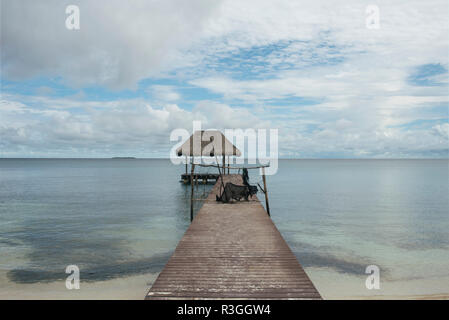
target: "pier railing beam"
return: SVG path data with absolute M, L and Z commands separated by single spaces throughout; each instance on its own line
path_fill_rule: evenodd
M 264 192 L 266 205 L 266 209 L 269 216 L 271 216 L 270 213 L 269 203 L 268 198 L 268 193 L 265 174 L 265 169 L 266 168 L 262 167 L 262 176 L 264 187 Z

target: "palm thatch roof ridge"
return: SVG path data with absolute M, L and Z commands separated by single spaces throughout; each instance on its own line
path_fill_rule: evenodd
M 199 131 L 195 131 L 176 151 L 177 156 L 192 156 L 196 157 L 203 156 L 240 156 L 241 154 L 240 150 L 235 146 L 225 137 L 223 133 L 217 130 L 203 130 Z

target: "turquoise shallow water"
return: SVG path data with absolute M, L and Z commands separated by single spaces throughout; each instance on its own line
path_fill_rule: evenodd
M 65 266 L 72 264 L 80 266 L 82 281 L 93 283 L 160 271 L 189 224 L 189 189 L 179 183 L 179 176 L 185 167 L 172 165 L 169 160 L 128 159 L 1 159 L 0 164 L 0 274 L 3 291 L 15 284 L 34 286 L 65 279 Z M 359 294 L 365 279 L 365 267 L 371 263 L 380 266 L 383 283 L 396 285 L 376 294 L 413 294 L 449 292 L 449 284 L 440 283 L 433 291 L 432 280 L 449 278 L 449 172 L 447 160 L 280 160 L 278 174 L 268 177 L 271 212 L 273 220 L 322 294 L 349 296 Z M 342 289 L 340 278 L 357 283 L 357 290 L 350 286 Z M 261 179 L 255 170 L 250 174 L 253 184 Z M 403 282 L 421 280 L 412 289 Z M 200 186 L 197 193 L 207 192 L 209 187 Z
M 357 294 L 363 293 L 366 266 L 372 264 L 380 266 L 382 283 L 392 284 L 376 294 L 396 294 L 406 295 L 442 291 L 449 292 L 449 189 L 448 160 L 443 160 L 304 160 L 300 161 L 283 161 L 278 174 L 270 179 L 273 219 L 302 264 L 311 271 L 310 276 L 320 283 L 320 278 L 313 275 L 317 268 L 330 269 L 333 276 L 326 284 L 322 284 L 322 291 L 331 290 L 342 296 L 356 294 L 333 288 L 333 280 L 342 275 L 350 275 L 359 279 L 361 289 Z M 428 284 L 430 280 L 440 280 L 441 287 Z

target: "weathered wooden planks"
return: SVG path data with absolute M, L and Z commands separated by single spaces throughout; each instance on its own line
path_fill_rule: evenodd
M 264 209 L 255 196 L 248 202 L 244 201 L 227 204 L 214 202 L 221 182 L 218 180 L 197 215 L 179 243 L 174 253 L 147 294 L 146 299 L 321 299 L 320 295 Z M 224 177 L 224 182 L 242 183 L 240 175 L 228 175 Z

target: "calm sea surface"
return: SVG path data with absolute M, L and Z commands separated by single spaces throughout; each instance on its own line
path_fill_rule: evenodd
M 278 174 L 268 177 L 270 205 L 274 222 L 324 297 L 344 297 L 364 295 L 403 295 L 449 293 L 449 172 L 447 160 L 280 160 Z M 146 274 L 156 274 L 161 270 L 189 225 L 189 188 L 179 183 L 179 178 L 185 167 L 172 165 L 169 160 L 123 159 L 54 159 L 0 159 L 0 292 L 18 288 L 37 287 L 52 282 L 65 280 L 65 266 L 75 264 L 81 269 L 81 281 L 93 283 Z M 381 269 L 381 290 L 375 292 L 365 288 L 365 268 L 372 263 Z M 257 172 L 251 172 L 251 180 L 254 184 L 260 180 Z M 199 186 L 197 194 L 207 193 L 210 187 Z

